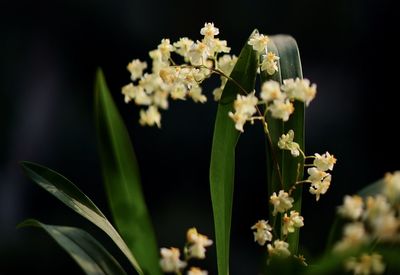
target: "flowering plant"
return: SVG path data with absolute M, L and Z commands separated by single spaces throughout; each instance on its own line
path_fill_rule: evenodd
M 317 202 L 329 190 L 336 158 L 330 153 L 307 155 L 304 148 L 304 121 L 305 107 L 309 105 L 316 95 L 316 85 L 303 78 L 298 48 L 294 39 L 285 35 L 269 36 L 261 34 L 256 30 L 252 33 L 238 56 L 232 55 L 226 41 L 218 39 L 219 29 L 212 23 L 206 23 L 200 32 L 202 39 L 195 42 L 185 36 L 174 43 L 164 38 L 156 49 L 149 52 L 152 62 L 151 71 L 144 73 L 149 64 L 136 58 L 127 65 L 132 81 L 121 89 L 126 103 L 132 102 L 144 108 L 140 112 L 139 124 L 161 127 L 161 110 L 169 109 L 169 100 L 191 100 L 204 104 L 208 98 L 203 92 L 202 83 L 215 75 L 219 76 L 221 85 L 212 91 L 214 99 L 218 102 L 210 164 L 210 187 L 214 218 L 218 274 L 229 274 L 230 236 L 235 166 L 235 146 L 247 123 L 261 123 L 266 142 L 268 185 L 268 217 L 261 217 L 253 226 L 249 225 L 257 244 L 266 248 L 265 272 L 273 274 L 279 270 L 284 273 L 326 274 L 347 270 L 357 274 L 382 273 L 386 271 L 399 270 L 399 264 L 394 260 L 400 239 L 400 172 L 386 175 L 384 179 L 354 196 L 345 196 L 343 205 L 338 208 L 339 218 L 334 224 L 329 240 L 327 253 L 311 266 L 299 252 L 299 229 L 305 225 L 305 219 L 301 214 L 302 194 L 305 186 Z M 99 70 L 96 83 L 96 115 L 103 174 L 109 202 L 117 230 L 112 225 L 94 203 L 66 178 L 47 168 L 30 162 L 23 162 L 22 167 L 29 177 L 75 211 L 96 225 L 112 239 L 139 274 L 186 273 L 191 275 L 208 273 L 204 270 L 191 265 L 191 259 L 205 259 L 206 248 L 214 244 L 213 240 L 200 233 L 193 227 L 187 231 L 186 244 L 182 250 L 175 247 L 158 249 L 154 233 L 141 190 L 139 173 L 133 149 L 130 143 L 129 136 L 106 85 L 104 77 Z M 42 227 L 68 252 L 87 274 L 125 274 L 124 269 L 106 249 L 85 231 L 77 228 L 46 225 L 35 220 L 26 220 L 21 226 L 32 225 Z M 257 77 L 261 88 L 256 89 Z M 305 169 L 308 176 L 302 175 Z

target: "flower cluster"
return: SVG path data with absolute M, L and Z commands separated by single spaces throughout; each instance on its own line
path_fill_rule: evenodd
M 330 185 L 331 181 L 331 174 L 326 172 L 328 170 L 332 171 L 333 167 L 337 160 L 334 156 L 329 154 L 329 152 L 324 153 L 326 154 L 321 155 L 317 153 L 313 156 L 314 159 L 313 163 L 314 167 L 308 168 L 307 171 L 309 175 L 308 180 L 311 184 L 309 191 L 312 194 L 316 195 L 317 202 L 320 198 L 320 195 L 326 193 Z
M 363 245 L 385 243 L 396 243 L 400 242 L 400 171 L 392 173 L 387 173 L 384 178 L 382 184 L 382 190 L 374 196 L 370 196 L 363 198 L 357 195 L 350 196 L 346 195 L 341 206 L 338 207 L 338 214 L 344 218 L 351 221 L 344 226 L 342 238 L 336 244 L 334 248 L 335 252 L 342 252 Z M 369 255 L 364 254 L 359 260 L 352 258 L 348 260 L 346 266 L 349 270 L 353 270 L 355 274 L 368 274 L 372 273 L 381 274 L 384 270 L 384 264 L 382 263 L 381 256 L 377 254 Z
M 145 73 L 144 70 L 148 68 L 147 63 L 136 59 L 129 63 L 127 68 L 131 75 L 132 82 L 124 86 L 122 90 L 126 103 L 132 101 L 141 106 L 145 106 L 147 108 L 140 111 L 140 124 L 145 125 L 161 127 L 161 118 L 160 109 L 166 110 L 169 106 L 168 99 L 179 100 L 183 100 L 190 98 L 195 102 L 203 103 L 207 101 L 207 97 L 203 94 L 200 84 L 212 74 L 218 72 L 221 76 L 221 86 L 214 90 L 214 98 L 218 100 L 227 81 L 226 76 L 230 74 L 236 62 L 237 57 L 233 55 L 229 55 L 230 49 L 227 45 L 227 41 L 215 37 L 219 34 L 219 29 L 215 27 L 213 23 L 205 23 L 204 27 L 200 30 L 200 34 L 204 36 L 201 41 L 194 41 L 186 37 L 181 38 L 177 41 L 173 43 L 167 38 L 163 39 L 156 49 L 149 52 L 152 63 L 151 71 Z M 177 55 L 182 57 L 185 63 L 178 65 L 173 59 L 173 54 Z
M 197 228 L 190 228 L 187 232 L 186 236 L 187 242 L 184 248 L 184 260 L 180 260 L 180 249 L 172 247 L 169 249 L 165 248 L 161 248 L 161 254 L 160 265 L 163 272 L 170 273 L 181 274 L 182 270 L 188 265 L 188 261 L 193 258 L 200 259 L 205 259 L 206 247 L 210 246 L 214 243 L 208 237 L 197 232 Z M 192 267 L 187 271 L 187 275 L 206 275 L 209 273 L 197 267 Z

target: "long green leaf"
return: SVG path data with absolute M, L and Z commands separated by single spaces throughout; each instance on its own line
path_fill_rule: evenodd
M 83 230 L 73 227 L 47 225 L 33 219 L 29 219 L 21 223 L 18 227 L 23 227 L 30 226 L 39 227 L 43 229 L 68 253 L 83 270 L 87 275 L 125 275 L 126 273 L 120 265 L 111 254 L 108 253 L 100 243 L 95 240 L 92 236 Z
M 225 275 L 229 273 L 229 259 L 230 233 L 234 184 L 235 164 L 235 149 L 239 136 L 239 132 L 235 129 L 233 121 L 229 118 L 228 113 L 233 110 L 233 102 L 240 90 L 232 81 L 228 81 L 223 91 L 221 99 L 218 107 L 215 124 L 211 155 L 210 174 L 210 186 L 214 217 L 216 242 L 218 269 L 218 274 Z M 256 72 L 258 64 L 258 56 L 246 42 L 241 52 L 237 62 L 230 76 L 247 91 L 252 91 L 255 84 Z
M 277 145 L 280 136 L 292 129 L 295 134 L 294 141 L 298 143 L 304 152 L 304 103 L 299 101 L 294 102 L 295 111 L 290 117 L 287 122 L 272 118 L 269 112 L 266 116 L 272 144 L 267 143 L 267 153 L 268 189 L 269 196 L 273 193 L 281 189 L 288 190 L 297 181 L 303 178 L 303 171 L 304 159 L 300 156 L 295 158 L 287 151 L 280 150 Z M 286 79 L 291 78 L 302 78 L 302 73 L 300 57 L 298 47 L 296 42 L 291 36 L 283 35 L 271 36 L 271 41 L 269 44 L 269 50 L 275 53 L 280 57 L 279 64 L 279 72 L 271 77 L 264 73 L 261 76 L 262 82 L 271 79 L 282 82 Z M 292 254 L 296 254 L 298 250 L 299 236 L 298 228 L 294 233 L 288 235 L 289 248 Z M 298 186 L 292 195 L 295 201 L 292 209 L 301 212 L 302 188 Z M 280 233 L 280 222 L 275 223 L 275 230 Z M 279 163 L 280 171 L 280 175 L 276 168 L 275 160 Z
M 102 71 L 98 70 L 97 74 L 95 92 L 95 114 L 103 176 L 108 198 L 114 220 L 120 233 L 137 259 L 145 274 L 161 274 L 159 262 L 158 248 L 152 224 L 148 212 L 142 192 L 140 176 L 138 167 L 134 151 L 130 141 L 130 137 L 116 106 L 110 94 Z
M 121 237 L 102 212 L 98 208 L 82 191 L 66 178 L 58 173 L 46 167 L 30 162 L 21 162 L 22 168 L 27 176 L 36 183 L 61 201 L 66 205 L 79 214 L 97 226 L 107 234 L 115 243 L 126 256 L 139 274 L 143 274 L 143 273 L 136 260 L 127 246 Z

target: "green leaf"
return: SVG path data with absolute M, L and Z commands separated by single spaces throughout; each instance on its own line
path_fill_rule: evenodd
M 287 122 L 277 119 L 272 118 L 269 112 L 266 115 L 271 140 L 267 142 L 267 161 L 268 193 L 269 197 L 273 193 L 281 189 L 288 190 L 293 186 L 295 182 L 302 179 L 304 167 L 304 160 L 302 156 L 296 158 L 291 155 L 289 151 L 283 151 L 278 148 L 277 144 L 280 136 L 292 129 L 295 134 L 294 141 L 298 143 L 304 152 L 304 103 L 296 100 L 294 103 L 295 110 Z M 270 36 L 269 50 L 280 56 L 279 65 L 279 72 L 270 77 L 265 71 L 261 75 L 261 83 L 271 79 L 282 83 L 284 79 L 293 78 L 303 78 L 302 73 L 301 62 L 298 47 L 296 42 L 291 36 L 283 35 Z M 294 233 L 288 235 L 289 248 L 292 253 L 297 255 L 299 239 L 299 231 L 297 228 Z M 295 201 L 292 209 L 301 212 L 302 187 L 298 186 L 292 195 Z M 280 223 L 276 221 L 275 226 L 276 232 L 280 232 Z M 278 171 L 274 162 L 275 160 L 279 163 L 280 173 Z M 273 211 L 270 206 L 270 213 Z
M 128 132 L 109 91 L 102 71 L 98 70 L 97 74 L 95 92 L 95 114 L 103 176 L 109 203 L 114 220 L 120 233 L 137 259 L 145 274 L 160 274 L 158 247 L 153 228 L 142 192 L 140 176 L 138 166 L 135 155 Z
M 90 234 L 78 228 L 62 226 L 47 225 L 33 219 L 28 219 L 17 226 L 22 227 L 30 226 L 39 227 L 43 229 L 68 253 L 83 270 L 87 275 L 99 275 L 103 274 L 116 275 L 120 274 L 122 275 L 127 274 L 111 254 L 108 253 L 101 244 L 94 239 Z
M 232 81 L 228 81 L 223 91 L 221 99 L 218 107 L 215 124 L 211 155 L 210 174 L 210 186 L 214 217 L 216 242 L 218 269 L 218 274 L 224 275 L 229 273 L 229 259 L 230 233 L 234 184 L 235 164 L 235 148 L 239 137 L 239 133 L 235 128 L 234 122 L 229 118 L 228 113 L 233 110 L 233 102 L 238 94 L 242 92 Z M 230 76 L 247 91 L 251 91 L 254 89 L 256 74 L 258 63 L 258 56 L 253 50 L 251 46 L 246 43 L 241 52 L 237 62 Z
M 47 191 L 53 195 L 73 210 L 97 226 L 107 234 L 127 257 L 139 274 L 143 274 L 143 273 L 136 260 L 127 246 L 121 237 L 104 215 L 90 199 L 70 181 L 66 178 L 58 173 L 46 167 L 30 162 L 23 161 L 21 165 L 26 175 L 32 180 Z

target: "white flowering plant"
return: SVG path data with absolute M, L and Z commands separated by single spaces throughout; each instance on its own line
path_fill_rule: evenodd
M 249 226 L 249 235 L 253 230 L 254 242 L 265 248 L 266 256 L 263 272 L 267 274 L 334 274 L 345 272 L 356 274 L 378 274 L 399 272 L 400 212 L 400 172 L 388 173 L 383 180 L 368 187 L 356 195 L 344 197 L 343 205 L 338 207 L 338 217 L 333 225 L 326 252 L 320 259 L 306 260 L 299 250 L 299 230 L 307 225 L 301 213 L 302 198 L 304 187 L 318 202 L 329 189 L 336 158 L 328 152 L 306 155 L 304 147 L 304 123 L 305 109 L 316 96 L 316 85 L 303 78 L 298 48 L 294 38 L 284 35 L 266 36 L 254 30 L 238 56 L 231 55 L 227 41 L 218 39 L 219 29 L 212 23 L 206 23 L 200 32 L 201 40 L 194 40 L 184 37 L 173 43 L 168 39 L 163 39 L 156 49 L 149 52 L 152 64 L 136 59 L 128 64 L 131 82 L 122 88 L 125 103 L 133 102 L 141 107 L 139 124 L 161 127 L 161 110 L 169 109 L 169 100 L 191 100 L 203 104 L 210 98 L 203 91 L 202 84 L 214 75 L 220 78 L 220 86 L 213 90 L 213 97 L 218 105 L 215 123 L 210 165 L 210 189 L 214 220 L 218 274 L 229 274 L 230 235 L 233 199 L 236 143 L 248 124 L 261 123 L 266 144 L 268 194 L 256 199 L 268 201 L 265 206 L 268 214 Z M 197 231 L 195 227 L 188 229 L 185 246 L 181 249 L 174 247 L 158 247 L 151 221 L 142 193 L 138 166 L 128 133 L 107 87 L 103 74 L 99 69 L 95 87 L 96 119 L 103 176 L 115 228 L 94 203 L 71 182 L 53 170 L 31 162 L 21 163 L 26 175 L 73 210 L 94 224 L 109 236 L 126 257 L 138 274 L 209 274 L 205 270 L 191 265 L 191 259 L 205 259 L 207 248 L 214 245 L 214 241 Z M 87 274 L 127 274 L 120 263 L 97 241 L 87 232 L 79 228 L 49 225 L 32 219 L 24 221 L 20 226 L 37 226 L 42 228 L 65 249 Z

